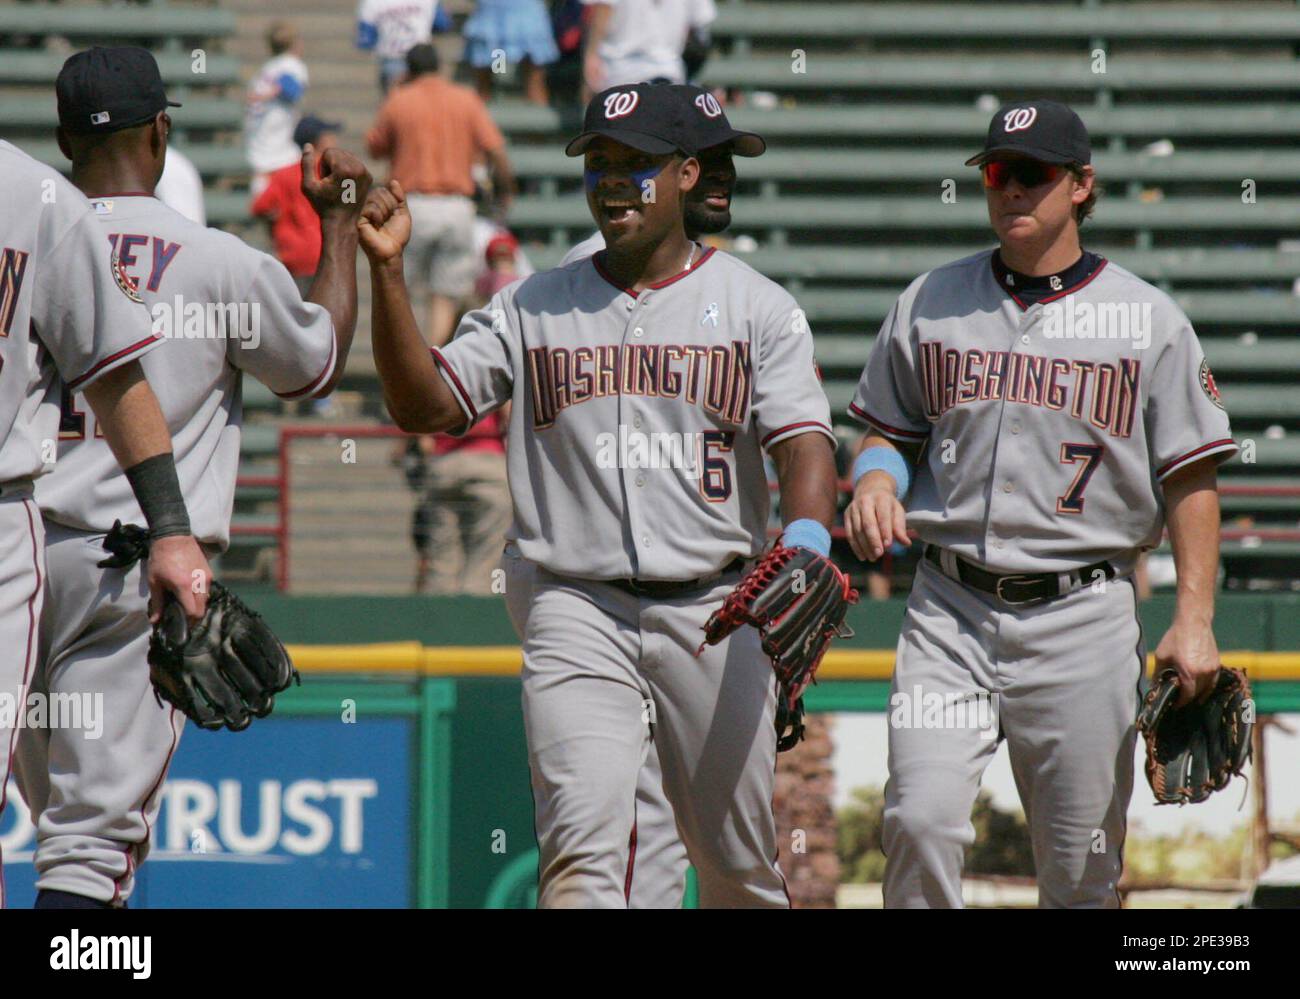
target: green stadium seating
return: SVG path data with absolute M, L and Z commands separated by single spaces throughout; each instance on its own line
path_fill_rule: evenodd
M 6 138 L 27 149 L 27 143 L 20 138 L 11 138 L 17 132 L 51 136 L 57 124 L 56 107 L 51 77 L 47 91 L 38 96 L 17 97 L 0 95 L 0 127 Z M 236 130 L 242 127 L 244 105 L 239 101 L 208 96 L 193 96 L 186 94 L 182 108 L 170 110 L 174 133 L 200 129 L 217 130 Z
M 1220 9 L 1199 9 L 1183 5 L 1155 8 L 1126 4 L 1079 6 L 985 3 L 973 4 L 833 3 L 803 2 L 779 5 L 768 3 L 720 3 L 718 19 L 710 28 L 717 39 L 758 39 L 785 46 L 792 38 L 834 42 L 849 36 L 882 39 L 1044 41 L 1059 39 L 1156 40 L 1162 43 L 1241 41 L 1270 43 L 1286 39 L 1300 39 L 1300 23 L 1291 10 L 1254 8 L 1237 3 L 1219 5 Z
M 202 177 L 215 179 L 244 176 L 250 171 L 242 148 L 235 146 L 208 144 L 185 145 L 173 143 L 173 147 L 185 154 L 193 163 Z M 56 142 L 52 141 L 23 142 L 16 143 L 30 155 L 60 170 L 67 170 L 68 162 L 59 150 Z
M 807 150 L 771 150 L 759 158 L 737 160 L 739 174 L 746 183 L 757 181 L 839 181 L 857 184 L 912 182 L 938 183 L 952 177 L 962 186 L 977 190 L 980 183 L 979 171 L 962 165 L 980 146 L 974 141 L 966 146 L 921 150 L 875 149 L 865 144 L 855 149 L 825 149 L 811 156 Z M 1300 152 L 1281 150 L 1274 153 L 1256 151 L 1186 152 L 1168 156 L 1099 152 L 1092 162 L 1105 187 L 1123 181 L 1158 183 L 1223 182 L 1224 189 L 1239 194 L 1241 179 L 1292 182 L 1300 173 Z M 512 165 L 519 178 L 568 178 L 575 185 L 581 181 L 581 167 L 577 160 L 565 156 L 561 145 L 525 146 L 512 150 Z
M 795 92 L 812 90 L 867 93 L 934 92 L 951 99 L 954 93 L 981 93 L 989 90 L 1010 94 L 1045 91 L 1091 94 L 1099 91 L 1204 94 L 1209 92 L 1300 91 L 1300 66 L 1293 60 L 1263 59 L 1225 63 L 1196 58 L 1111 58 L 1104 73 L 1093 72 L 1086 52 L 1081 50 L 1075 60 L 1013 57 L 957 59 L 949 57 L 882 56 L 867 58 L 817 54 L 807 59 L 802 72 L 793 71 L 790 57 L 729 57 L 710 59 L 701 75 L 709 85 Z
M 156 57 L 164 81 L 168 86 L 188 87 L 210 87 L 234 84 L 239 82 L 238 63 L 233 57 L 217 54 L 206 55 L 204 72 L 196 73 L 193 69 L 194 64 L 189 54 L 157 52 Z M 0 52 L 0 85 L 19 84 L 52 85 L 67 56 L 57 53 L 4 50 Z
M 911 144 L 919 140 L 937 139 L 978 144 L 987 132 L 989 114 L 972 106 L 953 106 L 952 98 L 945 98 L 943 103 L 925 104 L 921 108 L 887 103 L 826 106 L 814 105 L 766 110 L 747 107 L 728 108 L 728 119 L 738 128 L 757 131 L 770 140 L 823 143 L 826 139 L 840 138 L 853 141 L 890 140 Z M 1240 137 L 1291 138 L 1300 133 L 1300 108 L 1279 99 L 1259 99 L 1248 103 L 1146 103 L 1116 107 L 1096 107 L 1076 103 L 1099 150 L 1113 139 L 1145 142 L 1163 138 L 1207 140 Z M 514 102 L 504 102 L 492 105 L 493 117 L 512 139 L 543 138 L 558 148 L 581 124 L 577 109 L 558 110 Z
M 864 228 L 895 230 L 989 231 L 987 212 L 982 199 L 967 198 L 945 205 L 935 196 L 868 197 L 848 195 L 835 197 L 802 195 L 752 198 L 737 203 L 732 229 L 743 230 L 771 228 L 825 231 L 832 229 L 860 232 Z M 1191 230 L 1266 231 L 1287 234 L 1300 231 L 1300 198 L 1278 196 L 1265 199 L 1254 205 L 1244 205 L 1239 197 L 1183 197 L 1148 203 L 1127 199 L 1121 207 L 1112 202 L 1087 223 L 1089 230 L 1146 230 L 1184 232 Z M 510 223 L 521 228 L 592 225 L 584 197 L 525 196 L 515 200 Z
M 202 40 L 233 35 L 236 26 L 234 14 L 218 7 L 142 5 L 112 9 L 102 6 L 68 7 L 40 4 L 14 4 L 0 8 L 0 39 L 7 35 L 55 35 L 80 42 L 84 40 L 104 44 L 136 44 L 144 40 L 159 39 L 180 41 L 186 39 Z

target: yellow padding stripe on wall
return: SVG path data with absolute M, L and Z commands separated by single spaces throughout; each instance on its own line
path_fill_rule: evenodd
M 517 675 L 520 669 L 521 653 L 518 646 L 424 646 L 419 641 L 360 645 L 291 645 L 288 650 L 299 669 L 309 673 L 369 673 L 450 676 Z M 817 673 L 822 680 L 887 680 L 893 671 L 894 650 L 855 650 L 831 650 Z M 1234 651 L 1222 653 L 1226 666 L 1246 669 L 1253 680 L 1300 680 L 1300 653 Z M 1154 659 L 1148 656 L 1148 672 L 1153 668 Z

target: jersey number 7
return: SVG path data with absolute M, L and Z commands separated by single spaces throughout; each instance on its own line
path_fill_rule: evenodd
M 1084 510 L 1084 493 L 1092 476 L 1099 465 L 1105 449 L 1100 444 L 1062 443 L 1060 453 L 1060 462 L 1064 464 L 1073 464 L 1082 462 L 1068 491 L 1057 499 L 1056 509 L 1058 514 L 1081 515 Z

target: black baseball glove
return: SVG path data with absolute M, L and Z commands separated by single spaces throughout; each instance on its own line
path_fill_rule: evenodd
M 793 715 L 800 697 L 811 681 L 833 637 L 848 637 L 843 628 L 848 606 L 859 597 L 846 576 L 827 558 L 807 548 L 783 546 L 779 543 L 747 574 L 705 624 L 705 644 L 715 645 L 743 625 L 753 625 L 761 634 L 763 651 L 770 657 L 779 685 L 779 697 L 786 711 Z
M 204 729 L 240 731 L 248 727 L 254 717 L 264 717 L 272 712 L 275 694 L 286 690 L 292 682 L 302 682 L 283 645 L 260 617 L 215 579 L 210 586 L 205 616 L 191 629 L 180 603 L 170 599 L 151 635 L 148 656 L 151 681 L 160 704 L 164 699 Z
M 1211 693 L 1202 701 L 1175 708 L 1180 688 L 1177 674 L 1172 668 L 1161 673 L 1148 692 L 1138 716 L 1138 728 L 1145 738 L 1147 750 L 1146 773 L 1158 804 L 1199 803 L 1226 787 L 1234 775 L 1239 775 L 1251 754 L 1251 736 L 1254 725 L 1254 705 L 1245 671 L 1220 667 Z

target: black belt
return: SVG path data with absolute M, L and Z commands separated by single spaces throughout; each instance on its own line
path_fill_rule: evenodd
M 714 582 L 724 575 L 742 569 L 746 561 L 743 557 L 738 556 L 713 574 L 686 581 L 646 581 L 629 578 L 608 580 L 608 584 L 636 596 L 654 599 L 662 599 L 701 588 Z
M 960 557 L 954 556 L 957 575 L 961 582 L 977 590 L 994 596 L 1006 603 L 1016 605 L 1036 603 L 1056 598 L 1095 581 L 1097 572 L 1103 573 L 1106 580 L 1114 579 L 1119 573 L 1109 561 L 1098 562 L 1066 573 L 1000 574 L 989 572 Z M 926 544 L 923 557 L 944 572 L 941 548 Z M 1065 575 L 1071 585 L 1062 590 L 1060 575 Z

